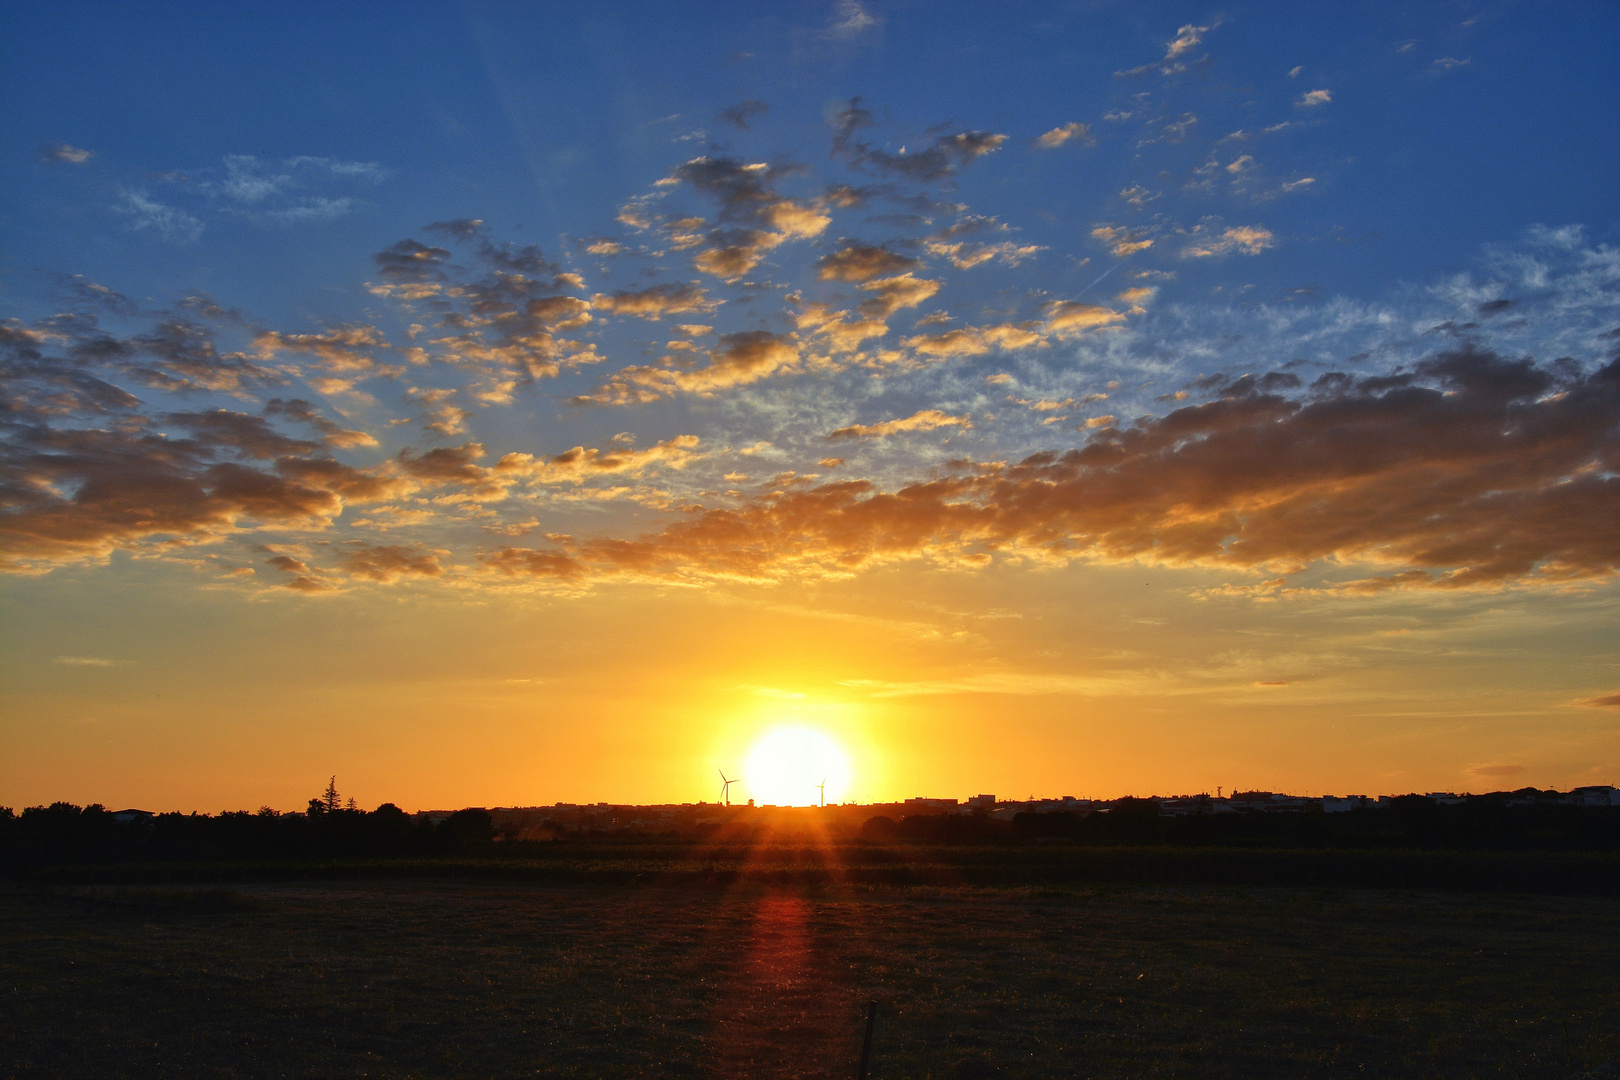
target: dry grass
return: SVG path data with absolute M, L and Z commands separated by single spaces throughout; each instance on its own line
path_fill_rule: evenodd
M 1562 1077 L 1620 1063 L 1620 904 L 1612 900 L 1246 889 L 724 891 L 681 888 L 559 888 L 391 882 L 318 886 L 242 886 L 233 891 L 153 889 L 0 896 L 7 945 L 0 953 L 0 1073 L 5 1076 L 444 1077 L 696 1075 L 737 1076 L 853 1076 L 866 1000 L 880 1002 L 872 1076 Z

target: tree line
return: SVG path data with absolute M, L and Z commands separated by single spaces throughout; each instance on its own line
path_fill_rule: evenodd
M 313 800 L 307 813 L 282 814 L 270 809 L 204 814 L 165 813 L 121 822 L 101 805 L 80 806 L 64 802 L 24 809 L 20 814 L 0 806 L 0 864 L 18 869 L 73 862 L 220 861 L 445 856 L 465 854 L 493 840 L 492 818 L 485 809 L 462 809 L 438 821 L 413 817 L 389 802 L 370 812 Z

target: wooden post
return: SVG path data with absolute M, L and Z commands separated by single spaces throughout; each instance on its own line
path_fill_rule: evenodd
M 863 1045 L 856 1080 L 867 1080 L 876 1010 L 876 1001 L 871 1001 L 869 1005 L 865 1028 Z

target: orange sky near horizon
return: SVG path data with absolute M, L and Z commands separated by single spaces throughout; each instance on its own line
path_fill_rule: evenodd
M 1242 600 L 1191 597 L 1212 578 L 1200 571 L 1111 567 L 953 573 L 902 567 L 814 587 L 683 589 L 610 588 L 587 599 L 536 596 L 514 604 L 420 590 L 311 604 L 296 595 L 258 600 L 176 587 L 172 571 L 126 563 L 112 604 L 92 573 L 24 639 L 6 630 L 6 715 L 32 720 L 10 728 L 0 778 L 6 800 L 26 805 L 60 799 L 170 809 L 301 808 L 331 774 L 365 806 L 391 801 L 408 809 L 609 801 L 631 803 L 715 800 L 718 767 L 736 776 L 758 734 L 781 723 L 820 728 L 841 742 L 852 760 L 851 801 L 970 795 L 1110 797 L 1256 788 L 1309 793 L 1388 793 L 1607 783 L 1617 750 L 1611 710 L 1578 705 L 1569 685 L 1605 686 L 1613 656 L 1581 644 L 1610 617 L 1605 589 L 1587 595 L 1585 620 L 1569 617 L 1570 599 L 1529 594 L 1305 603 L 1284 622 Z M 42 584 L 25 580 L 9 584 L 13 599 Z M 753 798 L 744 777 L 733 798 Z

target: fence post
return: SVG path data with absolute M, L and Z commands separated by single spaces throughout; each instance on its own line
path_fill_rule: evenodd
M 876 1010 L 876 1001 L 871 1001 L 869 1007 L 866 1022 L 864 1040 L 856 1080 L 867 1080 Z

